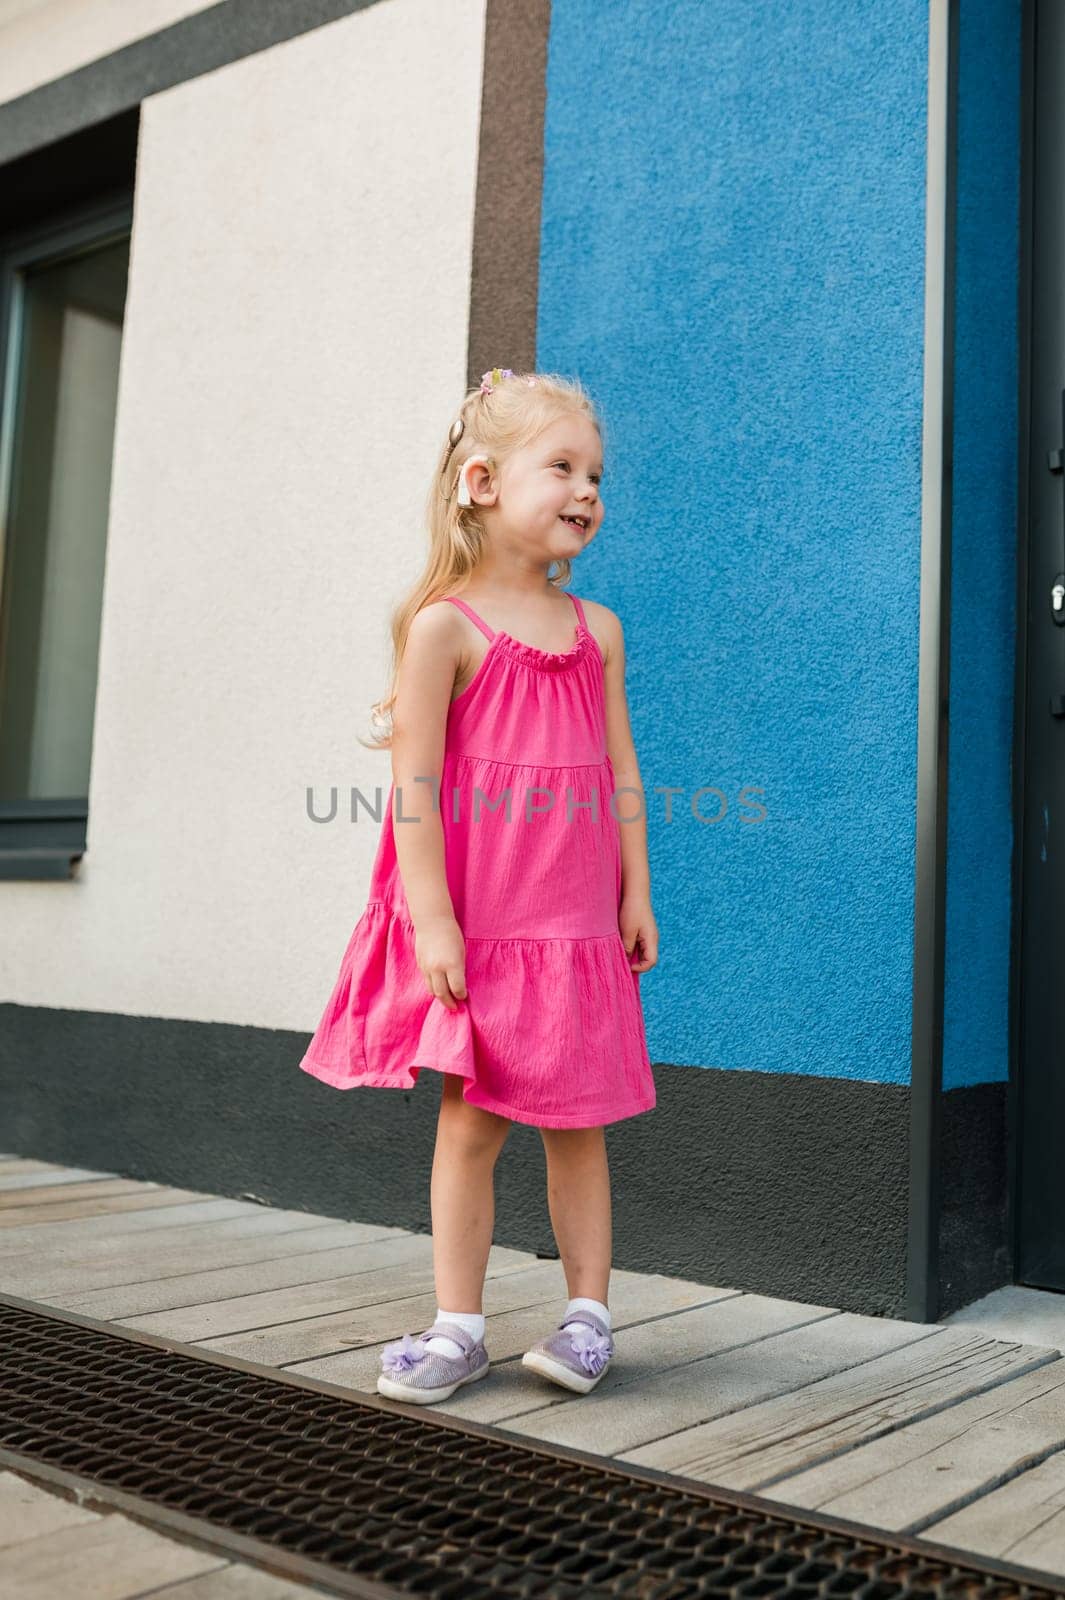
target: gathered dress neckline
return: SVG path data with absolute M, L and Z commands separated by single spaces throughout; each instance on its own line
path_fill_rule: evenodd
M 501 630 L 496 633 L 492 640 L 501 639 L 510 653 L 535 665 L 560 666 L 576 663 L 585 652 L 590 641 L 594 642 L 594 637 L 586 630 L 579 626 L 576 639 L 572 647 L 566 652 L 550 652 L 528 644 Z
M 576 618 L 576 632 L 574 642 L 569 650 L 560 652 L 548 651 L 519 640 L 505 630 L 491 630 L 488 623 L 458 596 L 445 596 L 457 604 L 489 639 L 489 648 L 475 672 L 474 677 L 479 676 L 482 667 L 498 642 L 514 657 L 530 665 L 548 670 L 556 670 L 579 664 L 591 644 L 598 650 L 598 644 L 579 611 Z M 463 699 L 470 684 L 455 699 Z

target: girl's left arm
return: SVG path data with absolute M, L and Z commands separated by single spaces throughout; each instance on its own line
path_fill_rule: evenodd
M 607 606 L 596 606 L 596 619 L 604 640 L 604 664 L 607 752 L 613 767 L 617 797 L 613 803 L 619 825 L 622 867 L 622 894 L 619 909 L 619 927 L 633 972 L 649 971 L 658 961 L 658 931 L 651 906 L 645 799 L 630 724 L 625 687 L 625 651 L 621 620 Z

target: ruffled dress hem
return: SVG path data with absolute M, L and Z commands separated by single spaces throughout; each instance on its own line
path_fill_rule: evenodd
M 602 1126 L 655 1108 L 656 1095 L 643 1037 L 637 975 L 630 968 L 619 933 L 578 939 L 469 939 L 466 945 L 466 973 L 471 996 L 449 1007 L 428 994 L 414 957 L 413 926 L 403 910 L 382 900 L 370 900 L 350 938 L 330 1004 L 301 1061 L 301 1068 L 335 1089 L 364 1087 L 412 1089 L 422 1068 L 463 1077 L 466 1103 L 518 1122 L 545 1127 Z M 521 1102 L 512 1100 L 514 1074 L 509 1065 L 519 1050 L 524 1061 Z M 606 1059 L 613 1063 L 608 1075 L 595 1065 Z M 553 998 L 550 1008 L 538 1003 L 545 994 Z
M 656 1108 L 656 1096 L 652 1096 L 632 1105 L 612 1108 L 590 1122 L 584 1115 L 546 1117 L 540 1114 L 510 1106 L 494 1099 L 480 1089 L 474 1076 L 434 1062 L 413 1063 L 409 1069 L 409 1081 L 401 1081 L 393 1074 L 365 1074 L 356 1077 L 307 1056 L 300 1062 L 300 1068 L 334 1088 L 345 1090 L 365 1087 L 409 1090 L 415 1087 L 419 1073 L 425 1069 L 445 1073 L 454 1073 L 465 1078 L 463 1097 L 467 1103 L 525 1125 L 552 1128 L 571 1128 L 605 1126 Z

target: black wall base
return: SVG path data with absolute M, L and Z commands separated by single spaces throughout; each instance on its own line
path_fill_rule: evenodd
M 429 1187 L 441 1077 L 426 1069 L 413 1090 L 332 1089 L 297 1068 L 309 1037 L 296 1032 L 10 1005 L 0 1006 L 0 1150 L 338 1217 L 430 1232 Z M 606 1129 L 612 1179 L 615 1266 L 882 1315 L 902 1315 L 907 1227 L 909 1098 L 907 1089 L 834 1079 L 656 1064 L 657 1108 Z M 954 1178 L 946 1184 L 942 1250 L 952 1305 L 1005 1280 L 1002 1254 L 1000 1085 L 948 1096 L 946 1151 Z M 514 1123 L 496 1169 L 496 1243 L 547 1255 L 557 1254 L 546 1204 L 544 1147 L 535 1128 Z
M 943 1095 L 941 1124 L 940 1301 L 938 1315 L 942 1317 L 1014 1279 L 1007 1230 L 1006 1116 L 1007 1084 L 993 1083 L 952 1090 Z

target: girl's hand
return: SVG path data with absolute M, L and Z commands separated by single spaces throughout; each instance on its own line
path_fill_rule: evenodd
M 619 910 L 619 928 L 632 970 L 637 973 L 648 971 L 656 965 L 658 953 L 658 931 L 649 898 L 643 895 L 623 897 Z
M 463 934 L 456 919 L 451 916 L 435 916 L 415 925 L 415 956 L 430 993 L 437 998 L 450 1010 L 456 1010 L 456 1002 L 467 998 L 465 978 L 465 946 Z

